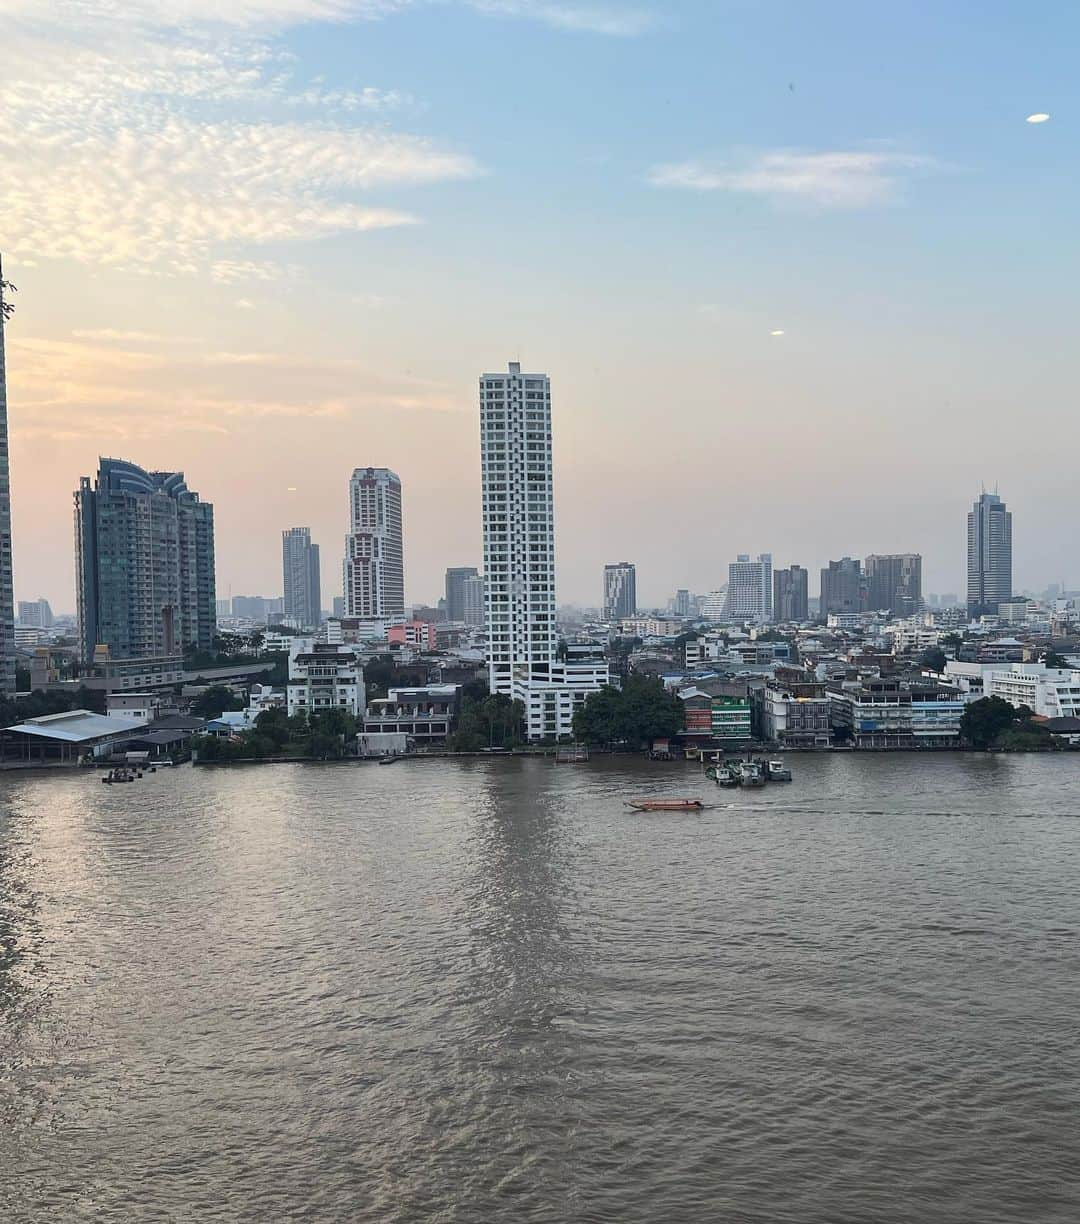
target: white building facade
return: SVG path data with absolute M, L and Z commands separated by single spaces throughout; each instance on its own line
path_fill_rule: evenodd
M 402 488 L 400 478 L 387 468 L 357 468 L 350 479 L 350 531 L 346 538 L 343 578 L 346 616 L 368 618 L 403 615 L 405 611 L 402 528 Z
M 605 663 L 561 663 L 556 660 L 554 520 L 550 381 L 545 374 L 524 373 L 515 361 L 505 373 L 483 374 L 479 383 L 486 626 L 488 635 L 490 690 L 524 702 L 529 740 L 570 737 L 573 711 L 609 680 Z
M 729 575 L 725 613 L 730 620 L 769 623 L 772 619 L 772 607 L 773 587 L 771 554 L 762 554 L 752 561 L 748 555 L 739 555 L 736 561 L 729 564 Z
M 1016 664 L 998 670 L 988 671 L 984 678 L 984 690 L 987 697 L 998 696 L 1016 707 L 1027 706 L 1037 716 L 1050 718 L 1067 717 L 1080 717 L 1080 670 L 1066 669 L 1048 669 L 1044 663 Z
M 310 638 L 295 638 L 293 642 L 289 660 L 289 677 L 287 693 L 287 711 L 290 716 L 297 713 L 320 714 L 335 707 L 361 718 L 365 712 L 366 698 L 362 665 L 359 654 L 351 647 L 318 642 Z

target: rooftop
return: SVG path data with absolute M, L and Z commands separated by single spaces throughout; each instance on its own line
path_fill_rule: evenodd
M 36 736 L 61 742 L 78 743 L 145 728 L 148 722 L 143 718 L 114 715 L 107 716 L 86 710 L 77 710 L 33 718 L 7 728 L 11 732 Z

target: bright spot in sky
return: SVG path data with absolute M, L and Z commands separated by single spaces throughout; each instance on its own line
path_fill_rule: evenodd
M 297 487 L 293 486 L 289 486 L 287 489 L 288 492 L 295 492 L 297 491 Z
M 1034 113 L 1028 116 L 1026 121 L 1030 124 L 1036 124 L 1048 121 L 1050 117 L 1049 113 Z
M 770 332 L 770 335 L 774 337 L 782 336 L 786 333 L 781 329 L 775 329 Z

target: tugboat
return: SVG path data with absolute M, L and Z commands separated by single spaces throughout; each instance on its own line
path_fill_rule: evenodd
M 721 787 L 737 787 L 740 783 L 740 779 L 736 770 L 730 765 L 721 763 L 706 769 L 705 776 Z
M 643 799 L 631 801 L 627 801 L 627 806 L 637 811 L 692 811 L 701 810 L 704 806 L 701 800 L 688 798 L 666 800 L 662 799 Z
M 774 781 L 787 782 L 792 781 L 792 770 L 781 760 L 771 760 L 767 762 L 766 769 L 767 777 L 770 782 Z
M 759 762 L 750 760 L 740 763 L 738 767 L 739 785 L 743 787 L 754 788 L 765 786 L 765 777 Z

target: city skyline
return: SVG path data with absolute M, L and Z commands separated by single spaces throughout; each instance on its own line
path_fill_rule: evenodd
M 394 465 L 410 490 L 409 602 L 433 598 L 447 562 L 480 560 L 471 387 L 476 370 L 510 355 L 545 368 L 557 388 L 560 597 L 593 604 L 596 568 L 612 555 L 636 558 L 642 604 L 656 605 L 679 586 L 708 591 L 721 580 L 710 558 L 765 551 L 815 572 L 833 556 L 919 550 L 926 590 L 961 590 L 966 557 L 953 524 L 979 483 L 999 481 L 1023 516 L 1014 582 L 1034 589 L 1064 579 L 1071 476 L 1045 465 L 1046 438 L 1068 454 L 1078 441 L 1069 335 L 1077 201 L 1072 61 L 1080 14 L 1058 8 L 1038 23 L 967 1 L 910 12 L 793 6 L 781 22 L 744 6 L 736 18 L 706 1 L 398 4 L 264 0 L 185 5 L 183 23 L 159 0 L 131 5 L 23 0 L 4 18 L 10 88 L 0 125 L 1 245 L 19 309 L 7 330 L 17 594 L 70 609 L 74 584 L 63 506 L 74 481 L 109 452 L 192 472 L 218 506 L 221 580 L 235 591 L 266 589 L 277 570 L 276 531 L 302 520 L 327 547 L 345 528 L 336 491 L 379 436 L 379 461 Z M 651 488 L 721 509 L 709 549 L 643 513 L 641 492 Z M 879 492 L 883 465 L 903 473 L 903 514 Z M 731 439 L 758 462 L 728 462 Z

